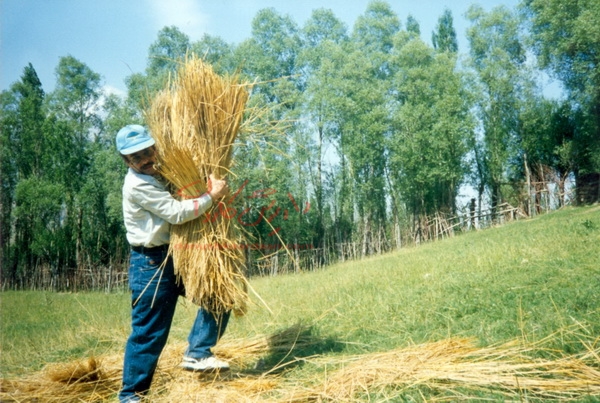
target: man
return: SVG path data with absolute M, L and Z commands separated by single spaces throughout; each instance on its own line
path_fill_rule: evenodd
M 116 136 L 117 149 L 129 168 L 123 186 L 123 212 L 128 241 L 131 246 L 129 273 L 129 286 L 132 293 L 132 331 L 125 348 L 123 383 L 119 396 L 120 402 L 135 402 L 148 392 L 161 353 L 166 343 L 174 314 L 178 296 L 184 294 L 183 286 L 176 280 L 172 259 L 167 255 L 168 250 L 171 224 L 180 224 L 193 219 L 204 213 L 217 200 L 230 192 L 226 181 L 210 177 L 210 191 L 198 198 L 179 201 L 173 198 L 166 188 L 166 184 L 156 170 L 155 142 L 144 127 L 139 125 L 128 125 L 121 129 Z M 228 313 L 218 318 L 200 307 L 188 338 L 188 346 L 181 365 L 183 369 L 195 371 L 228 370 L 229 364 L 213 356 L 211 350 L 225 330 L 229 317 Z

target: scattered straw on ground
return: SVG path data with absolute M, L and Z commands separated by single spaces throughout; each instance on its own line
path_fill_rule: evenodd
M 525 347 L 515 343 L 496 347 L 476 348 L 472 340 L 458 339 L 449 339 L 385 352 L 352 357 L 342 360 L 315 359 L 311 361 L 315 366 L 335 368 L 322 384 L 299 394 L 293 392 L 289 401 L 315 401 L 352 402 L 358 395 L 379 393 L 384 396 L 388 388 L 400 389 L 423 385 L 431 389 L 444 390 L 452 394 L 452 390 L 460 387 L 476 391 L 491 391 L 513 397 L 524 392 L 530 397 L 563 399 L 574 398 L 589 394 L 600 396 L 600 376 L 598 350 L 591 351 L 589 356 L 577 358 L 571 357 L 552 360 L 535 359 L 529 358 L 535 351 L 532 347 Z M 593 358 L 596 367 L 588 365 L 589 358 Z
M 435 391 L 435 397 L 422 397 L 423 401 L 469 400 L 475 396 L 502 395 L 508 399 L 533 401 L 541 399 L 562 401 L 587 397 L 600 398 L 600 350 L 598 338 L 590 344 L 587 354 L 551 359 L 532 358 L 541 348 L 514 343 L 484 348 L 477 348 L 471 339 L 450 339 L 377 353 L 345 357 L 300 357 L 296 353 L 310 351 L 310 344 L 315 342 L 302 327 L 296 326 L 268 337 L 258 337 L 246 340 L 225 340 L 214 349 L 217 355 L 231 361 L 232 371 L 222 374 L 196 374 L 183 371 L 177 367 L 185 347 L 183 343 L 168 346 L 162 356 L 148 400 L 154 402 L 339 402 L 378 401 L 401 396 L 409 391 Z M 2 402 L 98 402 L 115 399 L 120 383 L 121 356 L 92 358 L 79 362 L 51 365 L 39 373 L 21 379 L 3 380 L 0 395 Z M 309 366 L 310 371 L 300 371 L 301 375 L 291 369 L 299 365 Z M 263 361 L 276 356 L 279 360 L 265 365 Z

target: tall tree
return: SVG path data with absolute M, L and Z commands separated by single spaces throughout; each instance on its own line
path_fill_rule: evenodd
M 515 14 L 504 7 L 499 7 L 486 14 L 480 6 L 472 6 L 466 15 L 472 24 L 467 33 L 470 44 L 470 59 L 480 84 L 480 92 L 477 96 L 477 107 L 482 127 L 482 134 L 475 146 L 474 154 L 480 175 L 476 186 L 480 193 L 480 204 L 483 190 L 488 189 L 491 207 L 494 211 L 503 200 L 503 185 L 507 180 L 507 174 L 511 166 L 511 158 L 519 153 L 519 112 L 520 108 L 519 91 L 523 86 L 526 79 L 523 75 L 525 71 L 525 51 L 519 36 L 519 22 Z
M 10 91 L 2 92 L 2 113 L 1 118 L 2 140 L 2 171 L 1 175 L 2 193 L 1 207 L 2 217 L 2 238 L 3 262 L 11 279 L 15 280 L 34 264 L 34 257 L 30 247 L 34 234 L 33 228 L 35 216 L 16 219 L 13 207 L 17 202 L 16 194 L 20 182 L 28 179 L 39 180 L 47 170 L 44 164 L 48 146 L 43 128 L 46 117 L 44 105 L 45 95 L 41 83 L 33 66 L 29 64 L 24 69 L 20 80 L 11 86 Z M 25 202 L 35 202 L 33 199 Z M 19 204 L 24 201 L 21 197 Z
M 44 137 L 42 128 L 45 120 L 45 113 L 44 109 L 45 93 L 35 70 L 30 63 L 24 70 L 21 80 L 13 85 L 12 91 L 16 95 L 17 109 L 17 118 L 13 133 L 14 137 L 10 138 L 10 144 L 14 147 L 15 165 L 17 171 L 18 179 L 33 176 L 41 176 L 43 172 L 42 165 L 45 151 Z
M 418 22 L 412 15 L 408 15 L 406 25 L 406 31 L 413 34 L 418 37 L 420 36 L 420 26 Z
M 61 57 L 56 70 L 57 81 L 55 90 L 49 95 L 51 112 L 55 114 L 59 119 L 67 121 L 72 125 L 76 136 L 76 140 L 80 146 L 98 133 L 94 130 L 100 126 L 99 103 L 102 94 L 101 87 L 101 76 L 89 68 L 86 64 L 71 56 Z
M 8 141 L 2 145 L 2 165 L 10 164 L 10 168 L 2 171 L 3 205 L 3 238 L 8 242 L 2 244 L 8 276 L 14 284 L 29 285 L 28 281 L 41 265 L 50 264 L 53 274 L 57 273 L 64 256 L 64 234 L 62 218 L 65 189 L 63 182 L 70 180 L 63 177 L 59 166 L 63 163 L 61 153 L 61 138 L 53 130 L 54 120 L 48 118 L 44 91 L 33 67 L 30 63 L 25 69 L 21 80 L 13 85 L 10 92 L 3 93 L 2 123 L 3 137 Z
M 289 243 L 296 243 L 306 236 L 307 226 L 301 226 L 295 215 L 293 220 L 289 213 L 296 212 L 288 195 L 292 195 L 298 206 L 307 198 L 306 156 L 299 139 L 301 132 L 298 122 L 301 90 L 305 87 L 298 73 L 297 59 L 302 44 L 298 26 L 289 16 L 281 15 L 271 8 L 259 11 L 252 22 L 252 37 L 239 45 L 235 51 L 235 56 L 241 66 L 241 72 L 249 81 L 254 82 L 250 106 L 256 112 L 249 133 L 242 137 L 241 147 L 237 150 L 235 171 L 243 182 L 247 181 L 247 188 L 256 191 L 269 188 L 268 194 L 257 192 L 269 197 L 253 197 L 253 191 L 244 200 L 243 211 L 247 212 L 245 221 L 256 216 L 257 225 L 246 225 L 254 243 L 258 242 L 274 248 Z M 273 217 L 282 225 L 276 226 L 266 220 L 260 220 L 260 212 L 268 210 L 271 205 L 271 211 L 288 211 L 287 219 L 283 216 Z
M 169 73 L 174 73 L 177 69 L 182 59 L 190 49 L 191 45 L 188 36 L 182 32 L 175 26 L 168 26 L 159 31 L 156 41 L 151 44 L 148 53 L 148 64 L 146 70 L 147 75 L 153 77 L 163 77 Z
M 200 40 L 191 44 L 191 51 L 200 57 L 206 62 L 212 65 L 216 72 L 220 74 L 231 74 L 236 72 L 241 66 L 236 65 L 236 62 L 234 58 L 234 47 L 225 42 L 222 38 L 205 34 Z
M 71 56 L 60 58 L 59 64 L 56 70 L 57 80 L 56 88 L 50 95 L 49 109 L 53 117 L 53 130 L 54 136 L 60 143 L 60 149 L 63 153 L 61 167 L 63 182 L 66 192 L 65 196 L 66 210 L 66 222 L 75 241 L 75 265 L 80 266 L 83 261 L 83 232 L 84 210 L 80 194 L 86 178 L 92 159 L 92 143 L 98 140 L 101 131 L 100 116 L 100 100 L 102 93 L 100 75 L 90 69 L 87 65 Z
M 408 208 L 415 217 L 442 212 L 456 214 L 456 200 L 458 190 L 467 171 L 465 162 L 469 141 L 473 134 L 473 123 L 469 111 L 471 107 L 470 97 L 463 85 L 462 78 L 456 71 L 456 58 L 450 53 L 437 53 L 418 39 L 412 39 L 395 52 L 394 61 L 397 65 L 397 72 L 394 78 L 394 87 L 397 91 L 397 108 L 394 115 L 394 132 L 390 139 L 390 167 L 395 186 L 402 190 L 402 197 Z
M 179 65 L 188 52 L 192 50 L 189 37 L 178 28 L 174 26 L 169 26 L 161 29 L 158 33 L 157 38 L 149 47 L 147 65 L 145 70 L 145 74 L 139 73 L 135 73 L 125 79 L 128 90 L 128 102 L 135 106 L 140 111 L 146 109 L 156 93 L 164 88 L 167 83 L 169 76 L 177 71 Z
M 12 225 L 11 216 L 14 197 L 14 191 L 17 180 L 14 149 L 11 142 L 11 138 L 14 138 L 17 122 L 16 109 L 16 101 L 14 98 L 14 93 L 10 91 L 2 91 L 0 94 L 0 265 L 5 268 L 4 275 L 12 275 L 14 272 L 11 265 L 10 250 L 11 227 Z
M 453 24 L 453 18 L 450 10 L 446 9 L 438 21 L 436 28 L 432 34 L 432 39 L 433 47 L 440 52 L 447 52 L 456 53 L 458 50 L 458 44 L 455 30 Z
M 373 253 L 372 248 L 382 245 L 381 241 L 386 235 L 385 168 L 386 164 L 385 139 L 389 132 L 389 118 L 387 102 L 387 96 L 391 74 L 390 53 L 393 48 L 393 39 L 400 29 L 400 21 L 387 2 L 373 1 L 367 7 L 365 13 L 358 18 L 353 29 L 350 42 L 345 50 L 346 56 L 345 64 L 340 71 L 341 85 L 339 89 L 340 148 L 348 162 L 349 175 L 353 182 L 355 208 L 358 213 L 360 228 L 360 238 L 363 254 Z
M 600 2 L 593 0 L 524 0 L 523 5 L 526 14 L 529 18 L 533 41 L 533 48 L 538 57 L 540 66 L 562 81 L 567 90 L 571 106 L 571 114 L 577 117 L 572 147 L 572 157 L 579 202 L 588 203 L 600 200 L 600 39 Z
M 332 99 L 335 94 L 335 72 L 331 68 L 333 53 L 340 54 L 340 46 L 348 40 L 347 29 L 344 23 L 337 19 L 331 10 L 319 9 L 314 11 L 302 30 L 304 47 L 299 57 L 306 89 L 303 93 L 303 114 L 307 116 L 306 133 L 316 132 L 314 136 L 308 134 L 305 144 L 308 159 L 307 168 L 310 173 L 311 181 L 315 196 L 316 232 L 315 246 L 324 247 L 325 218 L 324 176 L 323 167 L 326 143 L 335 137 L 336 120 L 332 108 Z
M 565 204 L 565 182 L 569 174 L 573 173 L 572 144 L 574 134 L 573 119 L 570 115 L 570 106 L 564 101 L 550 100 L 539 97 L 531 97 L 528 102 L 524 103 L 521 120 L 521 144 L 523 151 L 523 156 L 517 159 L 517 164 L 528 172 L 519 172 L 519 176 L 515 179 L 522 182 L 524 180 L 535 189 L 534 204 L 538 212 L 542 207 L 542 194 L 548 194 L 547 189 L 541 188 L 548 182 L 552 182 L 558 186 L 558 197 L 557 201 L 560 207 Z M 527 191 L 527 208 L 532 207 L 529 197 L 531 191 Z

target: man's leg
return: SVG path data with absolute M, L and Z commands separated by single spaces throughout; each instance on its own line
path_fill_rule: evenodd
M 178 296 L 171 261 L 162 268 L 160 266 L 164 258 L 163 254 L 149 255 L 132 252 L 129 274 L 130 287 L 132 291 L 132 331 L 125 348 L 123 375 L 123 387 L 119 394 L 120 400 L 124 402 L 134 399 L 136 395 L 145 394 L 150 387 L 159 357 L 166 343 L 174 314 Z
M 201 363 L 199 361 L 213 356 L 211 348 L 215 346 L 220 338 L 224 333 L 226 329 L 230 315 L 229 311 L 217 317 L 204 309 L 200 308 L 197 313 L 196 318 L 189 335 L 188 340 L 189 345 L 185 353 L 184 360 L 182 365 L 183 369 L 196 370 L 228 369 L 228 364 L 222 361 L 213 359 L 207 362 Z

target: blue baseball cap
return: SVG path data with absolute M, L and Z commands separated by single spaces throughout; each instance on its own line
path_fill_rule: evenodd
M 128 125 L 119 130 L 116 136 L 116 146 L 118 151 L 123 155 L 129 155 L 147 148 L 155 144 L 155 140 L 150 135 L 146 128 L 140 125 L 132 124 L 133 125 Z

